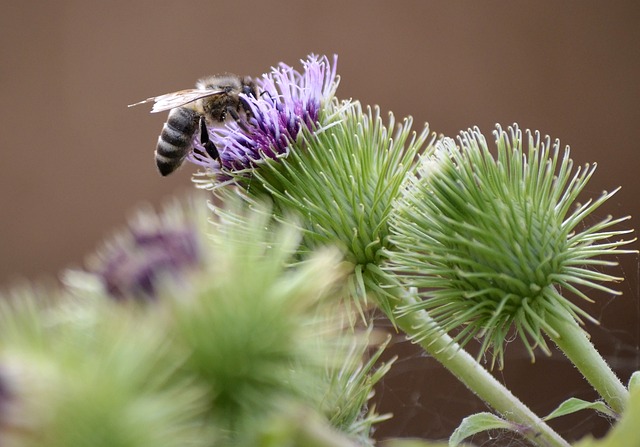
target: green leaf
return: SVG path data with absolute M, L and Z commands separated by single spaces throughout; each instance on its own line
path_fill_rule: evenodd
M 570 414 L 587 409 L 591 409 L 617 419 L 618 417 L 616 413 L 602 401 L 590 402 L 575 398 L 570 398 L 562 403 L 553 411 L 550 414 L 543 418 L 545 421 L 562 416 Z
M 628 388 L 631 393 L 635 390 L 640 388 L 640 371 L 635 371 L 632 375 L 629 381 Z
M 461 444 L 464 439 L 477 433 L 493 429 L 503 429 L 516 431 L 511 423 L 493 414 L 485 412 L 482 412 L 466 417 L 456 429 L 449 439 L 449 447 L 455 447 Z
M 640 388 L 638 384 L 637 372 L 632 378 L 630 385 L 630 398 L 621 418 L 606 435 L 603 439 L 595 439 L 590 435 L 574 444 L 574 447 L 623 447 L 640 446 L 640 432 L 638 429 L 638 422 L 640 419 Z

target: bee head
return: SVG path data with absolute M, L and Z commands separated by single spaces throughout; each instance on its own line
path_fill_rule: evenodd
M 242 88 L 241 90 L 243 94 L 257 98 L 257 87 L 254 80 L 250 77 L 249 76 L 245 76 L 242 80 Z

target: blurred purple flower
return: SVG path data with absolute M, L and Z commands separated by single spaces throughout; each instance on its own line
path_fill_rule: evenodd
M 4 353 L 0 367 L 0 446 L 20 446 L 29 444 L 28 440 L 33 440 L 38 423 L 38 415 L 34 415 L 33 408 L 33 402 L 41 403 L 41 400 L 35 398 L 33 391 L 39 389 L 37 380 L 41 378 L 42 366 L 40 362 L 29 361 L 27 356 L 22 356 L 17 351 L 10 354 Z
M 8 428 L 7 425 L 11 418 L 11 408 L 14 403 L 16 397 L 14 392 L 11 387 L 6 372 L 6 367 L 0 367 L 0 433 L 4 432 Z M 0 445 L 4 445 L 1 442 Z M 2 439 L 1 435 L 0 439 Z
M 129 298 L 151 300 L 157 298 L 160 282 L 168 278 L 180 283 L 188 271 L 196 269 L 203 261 L 196 226 L 185 223 L 182 227 L 171 226 L 162 223 L 154 227 L 143 225 L 130 228 L 129 232 L 102 250 L 93 261 L 91 271 L 100 278 L 108 295 L 120 301 Z
M 252 116 L 246 121 L 237 122 L 232 120 L 224 126 L 209 128 L 210 139 L 217 146 L 221 160 L 214 160 L 209 157 L 197 138 L 194 141 L 195 150 L 189 155 L 188 160 L 200 166 L 207 168 L 208 174 L 220 179 L 230 179 L 229 174 L 253 168 L 255 164 L 264 159 L 276 159 L 288 153 L 290 142 L 295 141 L 302 127 L 313 129 L 317 127 L 323 105 L 333 97 L 338 83 L 335 66 L 337 57 L 330 63 L 326 56 L 310 55 L 307 60 L 302 61 L 304 69 L 302 73 L 283 63 L 256 81 L 259 93 L 259 97 L 241 95 L 251 109 Z

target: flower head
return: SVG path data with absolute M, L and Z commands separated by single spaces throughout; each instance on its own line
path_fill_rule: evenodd
M 456 339 L 463 343 L 476 335 L 484 338 L 482 351 L 493 346 L 497 360 L 501 361 L 505 339 L 513 329 L 524 342 L 531 353 L 536 344 L 548 351 L 541 332 L 554 333 L 544 315 L 570 315 L 579 322 L 580 316 L 591 319 L 586 312 L 559 293 L 564 290 L 588 300 L 581 286 L 616 294 L 601 282 L 620 280 L 593 269 L 616 264 L 600 257 L 623 252 L 619 247 L 631 241 L 622 239 L 614 240 L 630 231 L 609 229 L 624 220 L 608 218 L 588 228 L 580 228 L 582 220 L 614 194 L 607 193 L 572 210 L 572 206 L 594 172 L 595 164 L 574 170 L 568 149 L 560 152 L 560 143 L 529 132 L 526 140 L 516 125 L 507 131 L 498 128 L 495 133 L 498 150 L 497 160 L 492 156 L 480 131 L 476 129 L 461 133 L 459 148 L 451 138 L 440 141 L 434 157 L 424 162 L 418 176 L 409 179 L 404 193 L 396 203 L 392 220 L 392 240 L 396 247 L 389 252 L 393 270 L 399 273 L 406 285 L 418 288 L 423 299 L 406 311 L 417 308 L 424 309 L 447 331 L 458 330 Z
M 392 206 L 407 173 L 414 165 L 417 153 L 423 149 L 427 150 L 433 139 L 427 126 L 419 133 L 413 130 L 413 121 L 410 116 L 398 124 L 391 112 L 385 121 L 378 107 L 364 109 L 359 102 L 334 102 L 326 108 L 329 121 L 321 132 L 303 131 L 300 140 L 293 145 L 289 156 L 278 163 L 269 163 L 254 174 L 259 186 L 252 188 L 252 195 L 262 187 L 269 194 L 279 209 L 293 210 L 303 217 L 303 250 L 311 250 L 328 245 L 337 246 L 342 250 L 345 260 L 354 268 L 349 280 L 350 295 L 359 307 L 374 290 L 383 308 L 388 308 L 387 297 L 395 298 L 388 290 L 378 287 L 381 281 L 387 283 L 391 278 L 378 268 L 385 261 L 383 249 L 388 243 L 389 230 L 388 219 Z
M 176 204 L 160 216 L 148 210 L 141 212 L 136 220 L 132 221 L 127 231 L 122 232 L 112 240 L 89 261 L 89 270 L 99 278 L 107 295 L 117 299 L 135 298 L 140 299 L 152 299 L 156 297 L 159 283 L 168 278 L 178 281 L 184 279 L 184 275 L 202 264 L 204 255 L 195 210 L 185 211 Z
M 259 93 L 258 97 L 240 94 L 250 110 L 249 119 L 229 122 L 224 126 L 208 128 L 210 139 L 219 150 L 219 161 L 209 157 L 197 138 L 194 142 L 195 149 L 189 156 L 189 161 L 205 168 L 206 172 L 199 174 L 206 179 L 199 181 L 206 187 L 214 187 L 219 184 L 219 180 L 230 180 L 235 173 L 243 174 L 264 159 L 277 159 L 288 154 L 290 143 L 296 140 L 302 128 L 313 129 L 321 125 L 322 106 L 333 97 L 338 84 L 335 61 L 331 64 L 326 56 L 319 57 L 312 55 L 302 61 L 304 69 L 301 73 L 290 66 L 282 63 L 256 81 Z

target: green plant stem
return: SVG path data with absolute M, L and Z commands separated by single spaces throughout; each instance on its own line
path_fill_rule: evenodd
M 628 391 L 590 341 L 587 334 L 567 311 L 562 309 L 563 314 L 559 316 L 549 314 L 546 318 L 547 323 L 558 333 L 554 334 L 548 331 L 547 334 L 560 349 L 613 410 L 619 414 L 624 410 L 629 398 Z
M 469 354 L 453 341 L 449 335 L 439 330 L 421 331 L 436 324 L 426 311 L 416 311 L 406 314 L 392 315 L 394 323 L 409 336 L 415 336 L 418 330 L 431 335 L 419 340 L 419 345 L 459 379 L 464 385 L 495 410 L 505 419 L 513 423 L 517 431 L 535 445 L 547 447 L 568 447 L 569 443 L 565 440 L 498 381 Z M 407 297 L 395 302 L 395 310 L 401 304 L 409 304 Z

